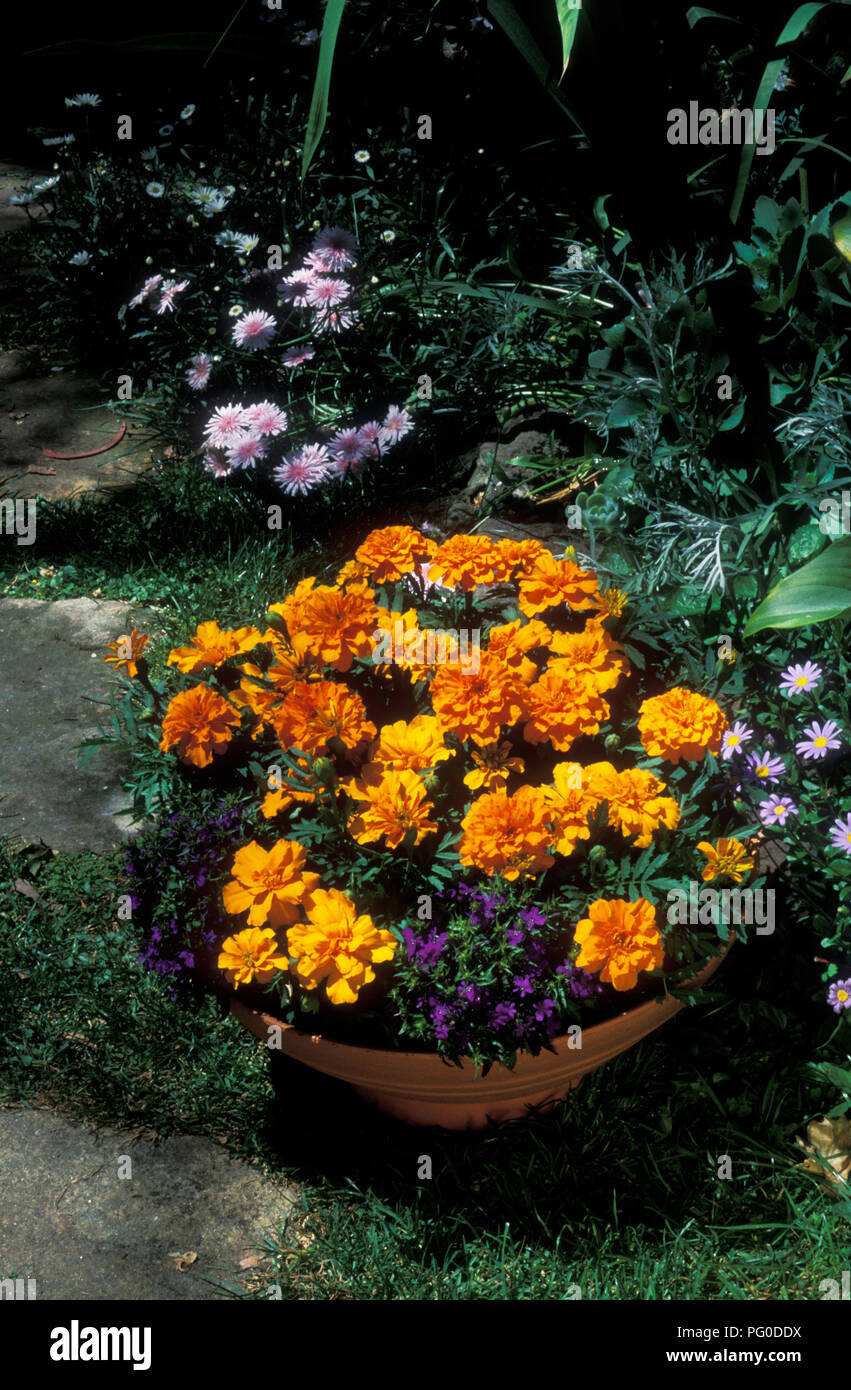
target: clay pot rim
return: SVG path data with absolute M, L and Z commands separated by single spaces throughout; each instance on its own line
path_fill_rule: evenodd
M 297 1039 L 337 1052 L 337 1056 L 348 1056 L 354 1061 L 358 1056 L 383 1057 L 400 1061 L 415 1059 L 422 1065 L 429 1059 L 457 1072 L 457 1067 L 435 1050 L 406 1051 L 377 1047 L 359 1043 L 340 1042 L 321 1033 L 312 1034 L 307 1030 L 276 1018 L 264 1010 L 250 1007 L 233 995 L 229 997 L 231 1011 L 251 1032 L 250 1019 L 262 1022 L 264 1029 L 276 1028 L 294 1035 L 293 1042 Z M 671 989 L 667 994 L 651 998 L 622 1013 L 589 1025 L 583 1031 L 599 1039 L 621 1027 L 625 1019 L 638 1015 L 645 1015 L 656 1006 L 661 1007 L 667 1013 L 679 1012 L 684 1003 L 677 996 L 702 987 L 716 972 L 729 953 L 736 938 L 733 928 L 722 951 L 709 959 L 695 975 Z M 518 1049 L 518 1066 L 523 1059 L 534 1064 L 540 1055 Z M 550 1039 L 550 1047 L 557 1048 L 568 1041 L 569 1034 L 560 1034 Z M 465 1054 L 460 1060 L 463 1068 L 473 1068 L 473 1059 Z M 501 1063 L 495 1061 L 491 1066 L 503 1069 Z

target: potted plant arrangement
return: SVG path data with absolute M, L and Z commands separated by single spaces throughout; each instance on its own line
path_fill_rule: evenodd
M 166 783 L 177 772 L 168 812 L 127 851 L 134 910 L 143 934 L 140 959 L 164 974 L 214 990 L 265 1044 L 351 1083 L 364 1097 L 408 1122 L 465 1129 L 564 1097 L 579 1079 L 665 1022 L 713 972 L 743 922 L 760 921 L 740 905 L 760 884 L 746 839 L 759 827 L 744 825 L 724 763 L 728 719 L 709 693 L 659 681 L 656 649 L 622 591 L 602 588 L 569 550 L 559 559 L 536 540 L 499 540 L 469 533 L 439 541 L 408 526 L 388 526 L 369 533 L 331 584 L 306 576 L 255 626 L 223 629 L 212 619 L 149 671 L 141 633 L 118 640 L 111 661 L 127 667 L 139 756 Z

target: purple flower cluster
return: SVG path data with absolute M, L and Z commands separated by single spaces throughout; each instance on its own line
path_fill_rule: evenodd
M 199 819 L 198 813 L 173 813 L 161 826 L 136 841 L 125 853 L 126 874 L 131 881 L 131 907 L 135 920 L 142 923 L 141 948 L 136 960 L 145 968 L 176 983 L 187 983 L 196 967 L 212 954 L 232 924 L 218 906 L 218 895 L 210 893 L 213 885 L 221 878 L 233 844 L 241 843 L 245 835 L 247 811 L 220 803 Z
M 597 979 L 565 960 L 554 969 L 553 942 L 557 932 L 538 908 L 511 909 L 502 895 L 484 892 L 462 884 L 434 896 L 435 922 L 424 923 L 420 929 L 403 928 L 405 954 L 397 967 L 397 998 L 417 1026 L 419 1034 L 436 1040 L 452 1053 L 498 1054 L 537 1047 L 557 1034 L 562 1023 L 561 1006 L 567 999 L 586 999 L 603 991 Z

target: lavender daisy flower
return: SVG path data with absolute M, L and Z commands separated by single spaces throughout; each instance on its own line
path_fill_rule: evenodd
M 783 673 L 779 689 L 789 697 L 814 689 L 822 677 L 822 669 L 812 662 L 808 662 L 803 665 L 793 664 Z
M 732 728 L 724 733 L 722 740 L 721 756 L 723 761 L 742 751 L 742 746 L 753 737 L 753 730 L 747 727 L 744 723 L 737 721 Z
M 357 249 L 356 237 L 344 229 L 337 227 L 326 227 L 315 239 L 312 250 L 321 257 L 328 270 L 338 273 L 353 263 Z
M 212 359 L 207 353 L 198 353 L 192 359 L 191 365 L 186 374 L 186 378 L 190 387 L 194 390 L 203 390 L 208 383 L 212 367 Z
M 851 1008 L 851 978 L 841 981 L 836 981 L 830 986 L 827 997 L 827 1003 L 832 1007 L 834 1012 L 838 1014 Z
M 296 347 L 287 351 L 282 358 L 283 365 L 289 367 L 296 367 L 307 361 L 311 360 L 315 355 L 314 349 L 309 347 Z
M 248 432 L 244 432 L 241 438 L 236 438 L 228 447 L 226 451 L 228 461 L 233 468 L 245 469 L 253 467 L 258 460 L 264 458 L 266 454 L 266 444 L 264 440 Z
M 798 815 L 798 810 L 790 798 L 773 794 L 759 805 L 759 814 L 761 820 L 764 825 L 785 825 L 788 815 Z
M 837 819 L 830 830 L 830 837 L 833 847 L 843 850 L 851 856 L 851 814 L 845 820 Z
M 234 326 L 232 333 L 233 339 L 237 346 L 253 351 L 267 346 L 276 331 L 276 320 L 264 311 L 256 310 L 243 315 Z
M 758 780 L 773 782 L 778 781 L 781 776 L 785 774 L 785 764 L 781 758 L 771 757 L 768 753 L 762 754 L 755 752 L 747 755 L 747 765 L 754 777 Z
M 288 419 L 286 412 L 278 407 L 274 403 L 264 399 L 260 402 L 248 407 L 245 413 L 246 422 L 256 434 L 273 436 L 282 433 L 287 429 Z
M 836 736 L 840 731 L 835 722 L 828 720 L 822 725 L 815 722 L 805 728 L 806 738 L 796 743 L 796 752 L 808 760 L 825 758 L 828 749 L 837 749 L 841 746 L 841 742 Z

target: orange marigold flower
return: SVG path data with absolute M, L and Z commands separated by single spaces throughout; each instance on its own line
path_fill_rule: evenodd
M 381 727 L 377 741 L 369 752 L 370 761 L 398 771 L 405 769 L 419 772 L 453 756 L 453 750 L 445 746 L 442 733 L 436 716 L 420 714 L 409 722 L 402 720 Z
M 591 782 L 581 765 L 574 762 L 557 763 L 553 771 L 554 787 L 544 789 L 552 811 L 555 849 L 561 855 L 568 856 L 574 852 L 577 841 L 589 839 L 591 832 L 587 816 L 595 811 L 601 799 L 593 789 Z
M 240 715 L 227 700 L 204 684 L 199 684 L 190 690 L 177 694 L 169 703 L 162 725 L 163 737 L 159 746 L 165 752 L 177 743 L 180 757 L 199 767 L 206 767 L 212 762 L 214 753 L 221 753 L 232 738 L 232 728 L 240 724 Z
M 372 636 L 374 646 L 370 657 L 381 675 L 391 679 L 394 670 L 405 670 L 413 682 L 425 680 L 430 671 L 422 633 L 418 625 L 417 609 L 411 608 L 401 613 L 393 612 L 379 604 L 377 611 L 376 626 Z
M 329 664 L 342 673 L 349 670 L 355 657 L 364 658 L 370 655 L 373 645 L 372 635 L 378 614 L 373 590 L 362 583 L 352 582 L 344 591 L 330 586 L 320 586 L 303 595 L 296 608 L 289 611 L 287 622 L 293 649 L 300 658 L 309 657 L 317 664 Z
M 569 665 L 577 674 L 587 677 L 600 694 L 616 686 L 622 675 L 629 670 L 623 647 L 615 641 L 602 625 L 601 619 L 592 618 L 587 621 L 584 630 L 576 633 L 554 632 L 549 645 L 551 650 L 557 657 L 566 659 Z M 558 665 L 557 661 L 551 663 L 551 669 Z
M 716 877 L 727 875 L 737 883 L 742 881 L 744 874 L 753 870 L 755 863 L 754 857 L 750 857 L 744 844 L 735 838 L 721 837 L 714 846 L 708 842 L 700 842 L 697 848 L 707 855 L 708 861 L 702 873 L 703 881 L 710 881 Z
M 270 712 L 269 719 L 282 746 L 286 748 L 296 748 L 305 753 L 325 753 L 332 739 L 338 739 L 347 749 L 354 749 L 361 741 L 375 738 L 376 726 L 366 719 L 363 702 L 359 695 L 341 683 L 319 680 L 299 682 L 278 706 Z
M 332 1004 L 355 1003 L 361 988 L 375 979 L 373 964 L 392 960 L 398 943 L 390 932 L 376 927 L 368 915 L 357 915 L 354 903 L 340 891 L 317 889 L 304 904 L 308 921 L 292 926 L 288 933 L 288 949 L 297 962 L 296 971 L 302 984 L 309 989 L 316 988 L 324 981 L 328 998 Z
M 501 582 L 511 581 L 519 575 L 527 573 L 539 556 L 545 553 L 545 548 L 539 541 L 532 539 L 513 540 L 506 538 L 495 542 L 495 579 Z
M 525 685 L 538 676 L 538 667 L 527 655 L 529 651 L 539 647 L 548 647 L 552 637 L 551 630 L 537 618 L 528 622 L 518 619 L 489 629 L 487 643 L 487 651 L 498 656 L 507 664 L 518 670 Z
M 235 656 L 252 649 L 264 640 L 263 634 L 253 627 L 245 627 L 235 630 L 220 630 L 215 620 L 199 624 L 190 645 L 173 649 L 168 658 L 168 664 L 174 664 L 185 674 L 194 674 L 208 667 L 215 668 Z
M 438 830 L 437 822 L 428 818 L 434 808 L 427 798 L 427 789 L 422 779 L 416 772 L 409 770 L 394 771 L 382 768 L 380 778 L 374 771 L 359 783 L 351 781 L 344 788 L 353 799 L 364 802 L 363 807 L 348 821 L 348 829 L 358 843 L 365 844 L 383 837 L 388 848 L 397 848 L 411 829 L 417 833 L 413 843 L 418 844 L 428 834 Z
M 319 885 L 318 874 L 304 871 L 306 853 L 304 846 L 294 841 L 280 839 L 268 852 L 254 840 L 237 851 L 231 871 L 234 878 L 223 887 L 223 905 L 227 913 L 234 914 L 248 910 L 248 926 L 259 926 L 266 922 L 271 927 L 288 926 L 298 919 L 300 906 L 305 895 Z
M 250 984 L 255 978 L 260 982 L 266 982 L 274 976 L 275 972 L 289 969 L 289 961 L 286 954 L 282 954 L 277 942 L 274 930 L 269 928 L 249 927 L 226 939 L 218 958 L 218 967 L 226 971 L 226 977 L 236 988 L 240 984 Z
M 526 690 L 528 722 L 524 726 L 523 737 L 527 742 L 535 744 L 549 740 L 557 750 L 566 751 L 580 734 L 597 734 L 601 722 L 609 717 L 609 706 L 601 697 L 590 679 L 573 671 L 568 662 L 556 662 L 546 669 L 540 678 Z
M 298 684 L 316 678 L 315 669 L 309 660 L 301 660 L 278 637 L 271 643 L 277 662 L 265 671 L 253 663 L 243 663 L 240 668 L 245 674 L 238 687 L 229 693 L 233 704 L 239 708 L 248 707 L 256 717 L 257 721 L 252 736 L 255 740 L 261 735 L 265 726 L 272 723 L 271 714 Z
M 104 658 L 105 663 L 113 665 L 116 670 L 122 665 L 126 665 L 128 677 L 133 678 L 138 674 L 138 663 L 141 658 L 143 650 L 150 640 L 149 636 L 134 629 L 128 634 L 123 634 L 109 644 L 109 650 L 116 654 Z
M 521 612 L 530 618 L 550 607 L 566 604 L 574 611 L 593 607 L 592 597 L 598 592 L 598 581 L 595 573 L 581 569 L 573 560 L 557 560 L 548 552 L 544 552 L 525 575 L 520 578 L 518 605 Z
M 478 672 L 467 671 L 458 662 L 437 667 L 431 686 L 432 706 L 443 730 L 455 733 L 460 740 L 470 739 L 481 746 L 496 742 L 502 726 L 512 725 L 523 713 L 525 691 L 520 673 L 497 656 L 487 651 L 481 654 Z
M 336 585 L 341 587 L 352 581 L 356 582 L 365 581 L 370 577 L 368 565 L 356 560 L 350 560 L 345 563 L 336 576 Z
M 621 615 L 628 601 L 628 594 L 620 589 L 611 587 L 603 590 L 593 598 L 593 607 L 599 611 L 602 616 L 610 616 L 617 617 Z
M 641 704 L 638 728 L 642 744 L 649 755 L 661 757 L 677 765 L 681 759 L 688 761 L 701 761 L 708 752 L 717 755 L 727 722 L 725 715 L 714 700 L 680 687 L 676 687 L 660 695 L 647 699 Z
M 356 552 L 356 561 L 364 566 L 374 583 L 397 582 L 404 574 L 415 572 L 420 562 L 429 559 L 437 548 L 436 543 L 411 527 L 402 525 L 376 529 L 370 533 Z
M 462 822 L 463 835 L 459 845 L 459 857 L 462 864 L 481 869 L 491 874 L 499 873 L 509 880 L 516 880 L 520 875 L 534 877 L 555 862 L 547 852 L 552 840 L 551 811 L 543 788 L 523 786 L 511 797 L 503 791 L 490 791 L 475 799 Z
M 670 829 L 675 828 L 679 820 L 679 806 L 675 799 L 663 795 L 667 787 L 649 771 L 635 768 L 616 772 L 608 764 L 597 764 L 596 769 L 610 767 L 610 774 L 598 776 L 589 769 L 590 779 L 601 798 L 608 802 L 608 817 L 610 825 L 619 829 L 626 839 L 636 834 L 635 847 L 644 848 L 650 845 L 653 832 L 662 825 Z
M 664 948 L 656 923 L 656 909 L 647 899 L 639 898 L 635 903 L 620 899 L 597 899 L 589 905 L 587 917 L 579 921 L 573 936 L 582 948 L 575 963 L 580 968 L 595 974 L 599 972 L 601 981 L 612 985 L 618 992 L 636 987 L 639 972 L 660 967 L 664 960 Z
M 430 581 L 439 580 L 444 586 L 472 591 L 478 584 L 492 584 L 499 567 L 499 553 L 495 543 L 486 536 L 461 534 L 451 537 L 436 549 L 429 568 Z
M 471 757 L 474 767 L 463 779 L 465 785 L 474 791 L 484 788 L 489 791 L 505 790 L 508 776 L 513 772 L 522 773 L 525 767 L 523 760 L 511 756 L 512 747 L 508 740 L 486 746 L 479 750 L 471 748 Z

